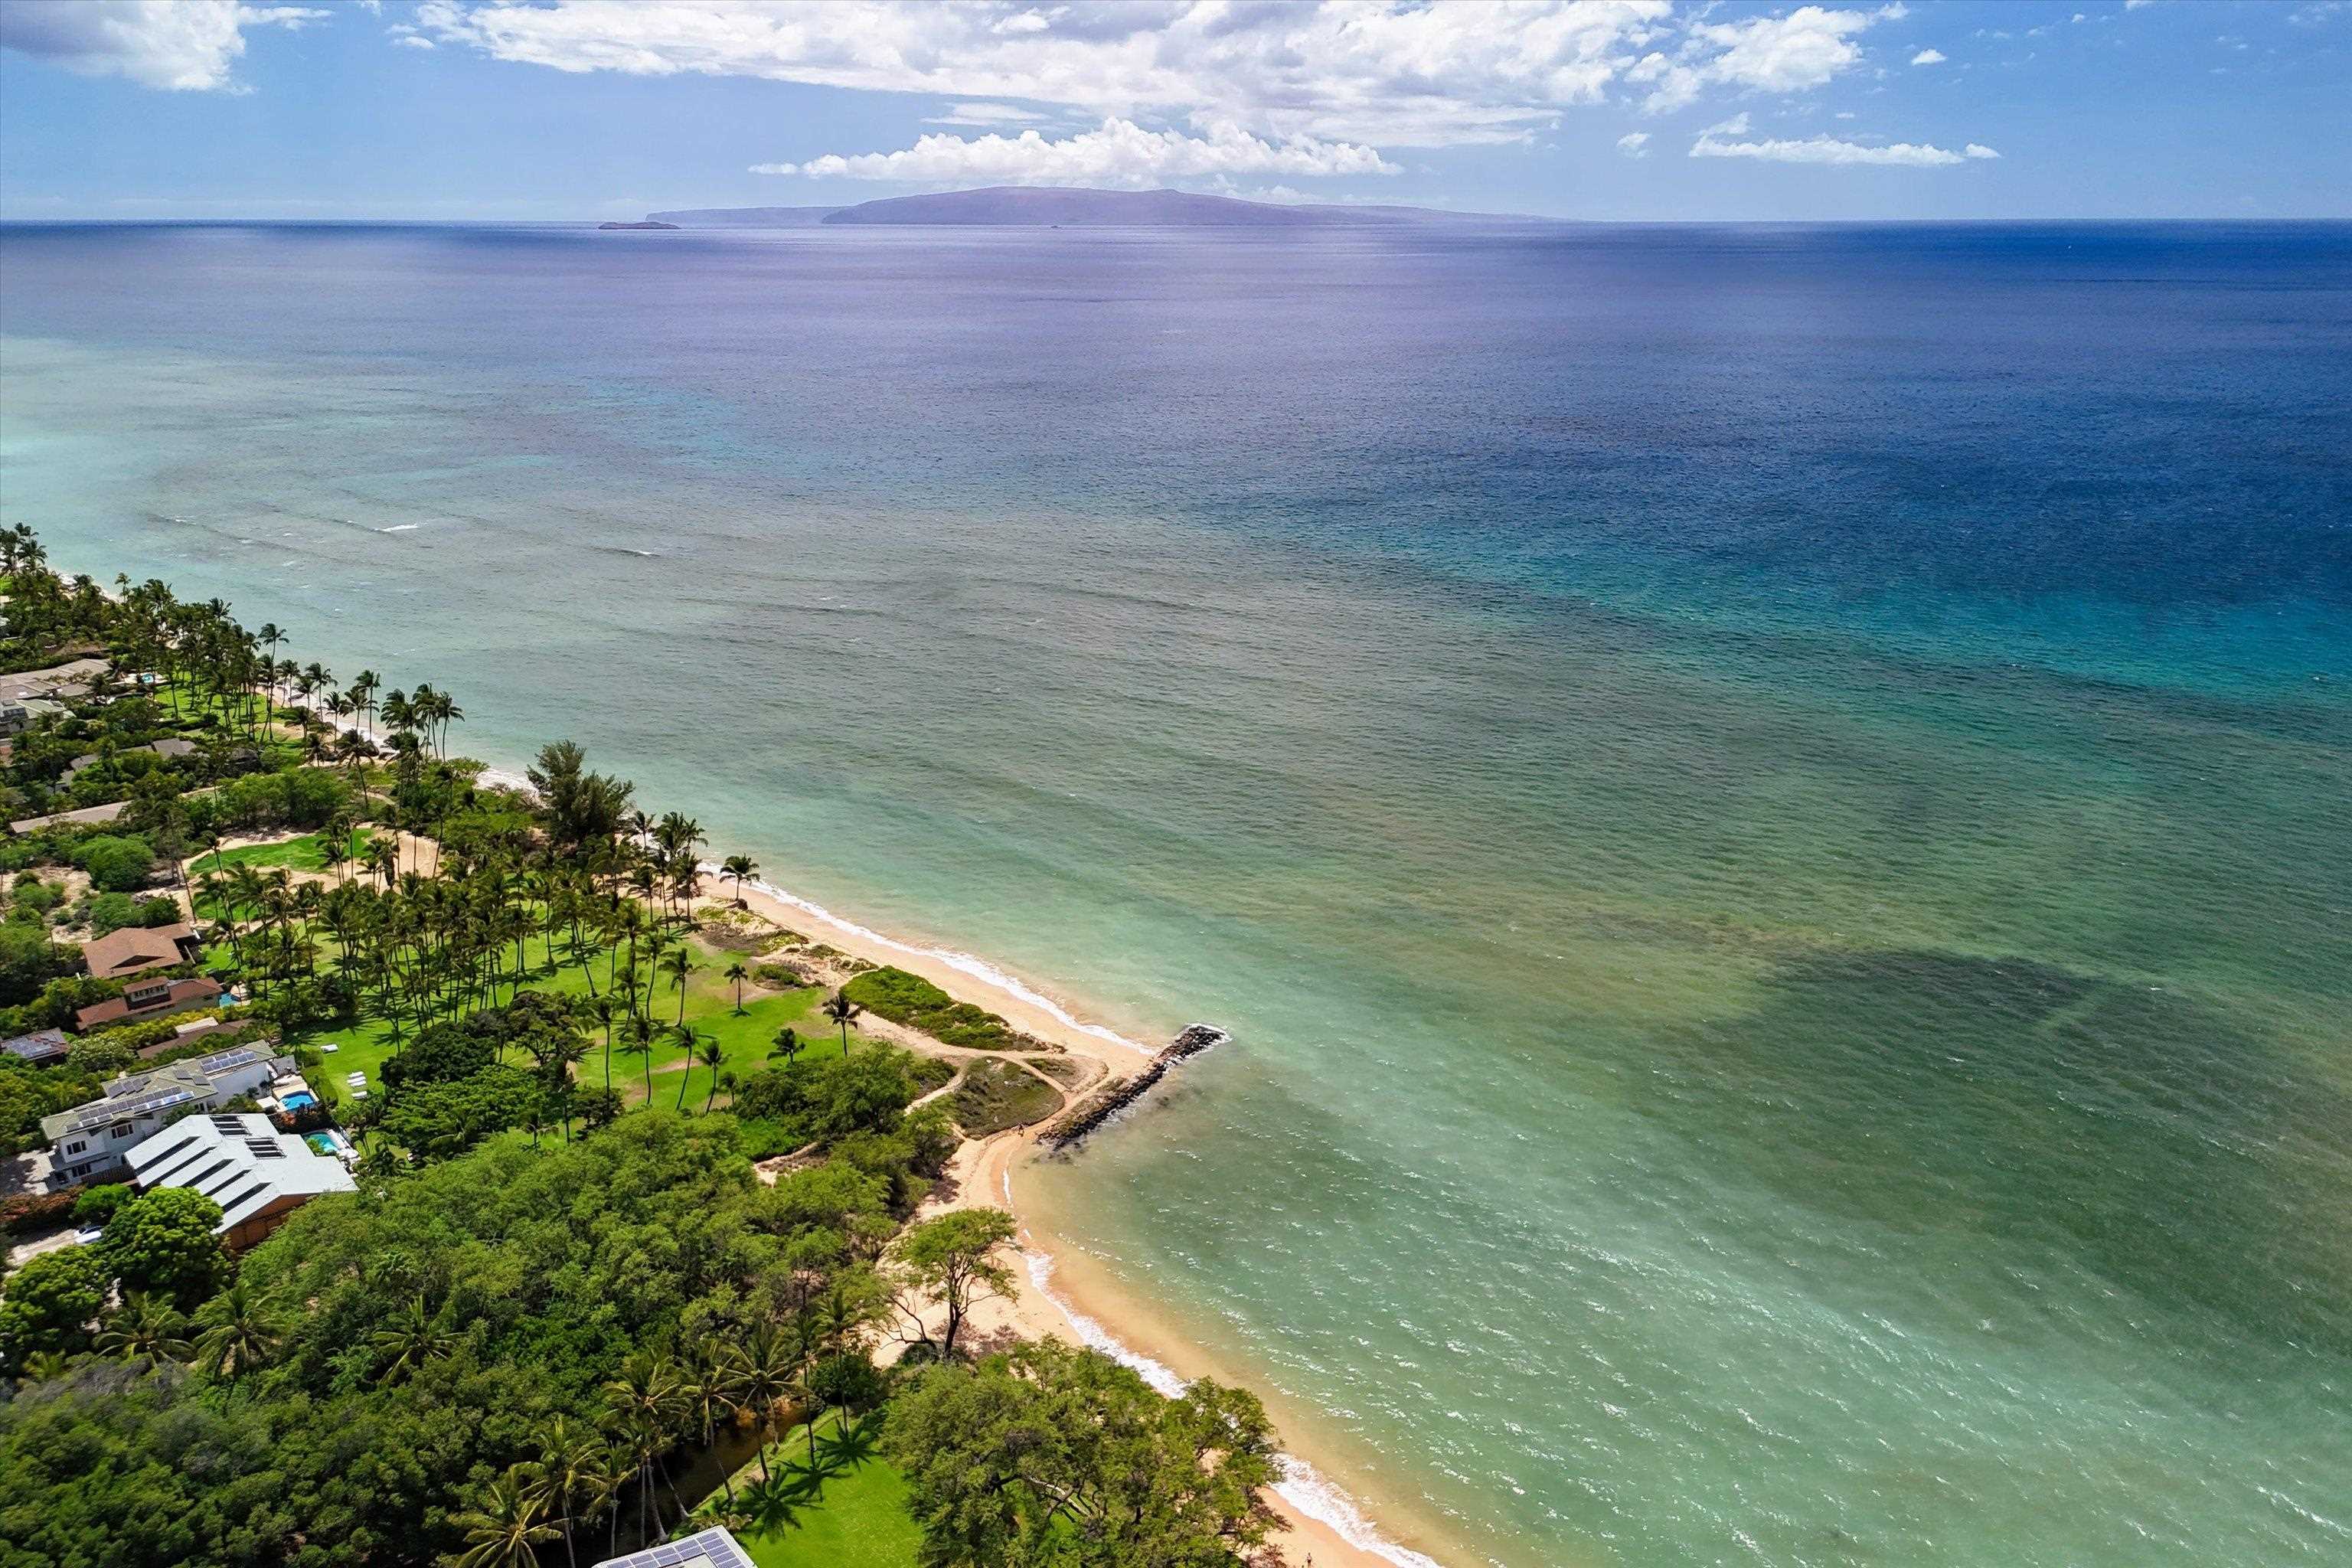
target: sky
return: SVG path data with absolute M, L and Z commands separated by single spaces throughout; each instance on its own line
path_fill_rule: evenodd
M 1771 5 L 1712 0 L 1158 0 L 897 5 L 852 0 L 0 0 L 0 218 L 614 219 L 690 206 L 845 205 L 880 195 L 1017 183 L 1181 188 L 1266 200 L 1390 203 L 1615 220 L 2352 216 L 2352 0 L 1933 0 Z

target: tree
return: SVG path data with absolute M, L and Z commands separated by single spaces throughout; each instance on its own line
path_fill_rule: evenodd
M 105 1301 L 108 1271 L 97 1247 L 77 1246 L 35 1256 L 7 1278 L 5 1297 L 0 1297 L 0 1353 L 9 1368 L 22 1373 L 30 1357 L 43 1353 L 74 1353 L 89 1348 L 92 1325 L 100 1316 Z
M 840 1027 L 844 1057 L 849 1055 L 848 1029 L 850 1023 L 861 1015 L 863 1009 L 856 1004 L 849 1000 L 842 991 L 836 990 L 822 1005 L 821 1009 L 826 1016 L 837 1022 Z
M 73 1206 L 72 1218 L 75 1225 L 85 1227 L 104 1226 L 119 1209 L 132 1199 L 137 1189 L 127 1184 L 110 1184 L 88 1187 L 79 1194 Z
M 683 1025 L 688 979 L 695 965 L 689 950 L 682 944 L 677 950 L 662 957 L 657 966 L 659 972 L 668 976 L 678 996 L 678 1024 Z
M 781 1056 L 788 1067 L 793 1059 L 801 1054 L 801 1032 L 788 1024 L 776 1031 L 775 1048 L 767 1054 L 771 1061 Z
M 192 1344 L 184 1336 L 185 1320 L 169 1302 L 142 1292 L 130 1292 L 97 1338 L 97 1349 L 102 1353 L 118 1356 L 126 1361 L 143 1359 L 154 1362 L 184 1360 L 192 1352 Z
M 219 1204 L 192 1189 L 165 1187 L 150 1191 L 121 1205 L 108 1221 L 98 1246 L 102 1258 L 125 1291 L 152 1292 L 165 1297 L 184 1310 L 210 1295 L 226 1275 L 229 1262 L 215 1229 L 223 1216 Z
M 195 1343 L 196 1365 L 207 1374 L 234 1386 L 245 1373 L 268 1362 L 282 1342 L 284 1331 L 278 1320 L 242 1276 L 221 1293 L 205 1303 L 195 1313 L 195 1323 L 203 1331 Z
M 739 908 L 744 906 L 743 888 L 746 881 L 757 873 L 758 866 L 751 857 L 740 853 L 728 856 L 722 863 L 722 874 L 734 881 L 736 888 L 736 903 Z
M 912 1226 L 890 1245 L 889 1253 L 895 1305 L 912 1327 L 916 1342 L 934 1349 L 941 1361 L 954 1358 L 959 1336 L 971 1308 L 987 1298 L 1008 1296 L 1013 1285 L 1012 1270 L 993 1258 L 997 1249 L 1013 1239 L 1016 1230 L 1011 1215 L 991 1207 L 951 1211 Z M 939 1335 L 935 1340 L 926 1317 L 933 1308 L 942 1313 Z
M 567 1563 L 577 1565 L 573 1527 L 593 1514 L 612 1490 L 610 1457 L 604 1445 L 562 1415 L 553 1416 L 542 1435 L 541 1457 L 532 1471 L 532 1499 L 556 1520 L 564 1539 Z
M 515 1464 L 487 1486 L 474 1507 L 456 1516 L 451 1522 L 463 1530 L 467 1549 L 456 1561 L 456 1568 L 537 1568 L 536 1544 L 555 1540 L 559 1531 L 542 1521 L 543 1501 L 533 1475 L 534 1467 Z
M 706 1115 L 711 1109 L 717 1093 L 721 1086 L 720 1070 L 725 1061 L 724 1048 L 715 1037 L 703 1036 L 695 1058 L 712 1072 L 710 1087 L 706 1099 Z
M 909 1510 L 925 1530 L 924 1560 L 993 1568 L 1047 1562 L 1081 1568 L 1119 1568 L 1137 1563 L 1240 1568 L 1252 1559 L 1275 1519 L 1258 1494 L 1278 1479 L 1274 1432 L 1255 1397 L 1202 1379 L 1172 1401 L 1152 1391 L 1137 1373 L 1099 1352 L 1046 1339 L 971 1365 L 945 1364 L 926 1369 L 893 1404 L 883 1452 L 908 1477 Z
M 411 1298 L 404 1310 L 387 1326 L 372 1333 L 370 1342 L 379 1352 L 391 1354 L 394 1358 L 376 1376 L 380 1384 L 395 1383 L 420 1371 L 427 1364 L 449 1355 L 464 1337 L 459 1332 L 440 1324 L 421 1294 Z
M 740 959 L 731 961 L 723 973 L 723 978 L 733 985 L 734 993 L 733 1013 L 738 1016 L 746 1013 L 742 1002 L 742 987 L 749 975 L 749 972 Z

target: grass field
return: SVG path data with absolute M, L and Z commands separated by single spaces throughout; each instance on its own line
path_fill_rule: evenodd
M 768 1534 L 735 1532 L 758 1568 L 914 1568 L 922 1535 L 906 1509 L 907 1485 L 902 1476 L 881 1459 L 872 1459 L 826 1481 L 821 1500 L 801 1511 L 798 1525 Z M 771 1458 L 797 1452 L 796 1444 L 806 1440 L 798 1427 L 770 1450 Z M 737 1473 L 738 1487 L 758 1477 L 757 1464 Z
M 794 1027 L 814 1054 L 841 1050 L 840 1030 L 817 1011 L 826 993 L 814 986 L 777 993 L 746 985 L 744 1014 L 734 1013 L 734 988 L 722 975 L 734 956 L 691 942 L 696 966 L 688 979 L 685 1020 L 698 1035 L 717 1040 L 725 1055 L 720 1070 L 744 1077 L 769 1067 L 774 1037 L 784 1026 Z M 287 1044 L 316 1049 L 333 1043 L 316 1075 L 348 1101 L 347 1074 L 364 1072 L 371 1093 L 380 1092 L 382 1063 L 394 1051 L 390 1022 L 373 1016 L 359 1025 L 293 1031 Z M 651 1060 L 655 1104 L 677 1106 L 684 1076 L 685 1105 L 698 1110 L 709 1102 L 713 1070 L 698 1064 L 688 1071 L 674 1037 L 656 1037 Z M 580 965 L 567 961 L 550 972 L 541 944 L 534 939 L 528 951 L 532 968 L 524 988 L 585 998 L 590 993 L 589 978 Z M 612 1085 L 633 1104 L 646 1101 L 646 1059 L 621 1053 L 617 1031 L 612 1066 Z M 582 1086 L 601 1088 L 604 1082 L 604 1031 L 591 1027 L 588 1057 L 575 1071 Z M 653 1012 L 656 1024 L 668 1026 L 678 1017 L 677 994 L 667 978 L 657 984 Z M 607 989 L 607 966 L 602 957 L 593 961 L 596 991 Z M 849 1037 L 852 1050 L 870 1043 L 853 1025 Z

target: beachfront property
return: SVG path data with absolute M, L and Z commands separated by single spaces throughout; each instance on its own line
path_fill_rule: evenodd
M 602 1560 L 593 1568 L 752 1568 L 751 1559 L 734 1536 L 724 1527 L 713 1527 L 692 1535 L 620 1556 Z
M 43 699 L 12 699 L 0 701 L 0 737 L 13 737 L 21 733 L 38 719 L 66 712 L 63 703 Z
M 31 1065 L 47 1065 L 65 1058 L 69 1049 L 64 1031 L 55 1028 L 47 1028 L 0 1041 L 0 1049 Z
M 355 1191 L 355 1183 L 341 1160 L 319 1151 L 304 1136 L 279 1131 L 263 1114 L 190 1114 L 125 1151 L 130 1181 L 142 1192 L 171 1186 L 196 1191 L 218 1205 L 223 1215 L 214 1230 L 230 1248 L 240 1250 L 261 1240 L 292 1211 L 324 1193 Z
M 131 927 L 121 929 L 80 944 L 86 969 L 92 977 L 121 980 L 158 969 L 173 967 L 195 962 L 201 951 L 201 939 L 192 925 L 183 922 L 150 928 Z
M 223 985 L 210 978 L 157 978 L 133 982 L 121 995 L 77 1010 L 72 1026 L 79 1034 L 140 1022 L 217 1004 L 225 994 Z
M 82 657 L 42 670 L 20 671 L 0 679 L 0 700 L 11 704 L 41 703 L 55 710 L 59 700 L 85 695 L 110 668 L 109 660 L 102 657 Z
M 239 1096 L 269 1094 L 287 1103 L 294 1094 L 309 1095 L 290 1058 L 255 1048 L 242 1047 L 119 1077 L 108 1082 L 99 1099 L 40 1119 L 48 1150 L 26 1155 L 26 1185 L 35 1190 L 58 1191 L 91 1182 L 115 1180 L 128 1151 L 163 1129 L 172 1116 L 208 1110 Z

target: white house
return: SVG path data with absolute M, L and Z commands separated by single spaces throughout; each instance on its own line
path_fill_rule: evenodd
M 300 1135 L 278 1132 L 265 1115 L 247 1114 L 191 1114 L 126 1151 L 131 1181 L 142 1191 L 166 1187 L 192 1189 L 219 1204 L 224 1215 L 215 1230 L 228 1246 L 238 1250 L 260 1240 L 291 1211 L 323 1193 L 354 1191 L 355 1184 L 341 1160 L 317 1153 Z
M 163 1129 L 169 1116 L 210 1109 L 238 1096 L 259 1093 L 296 1068 L 292 1058 L 256 1048 L 241 1047 L 125 1075 L 108 1082 L 100 1098 L 43 1118 L 40 1124 L 51 1145 L 46 1154 L 34 1156 L 29 1179 L 47 1190 L 56 1191 L 89 1182 L 115 1180 L 129 1150 Z

